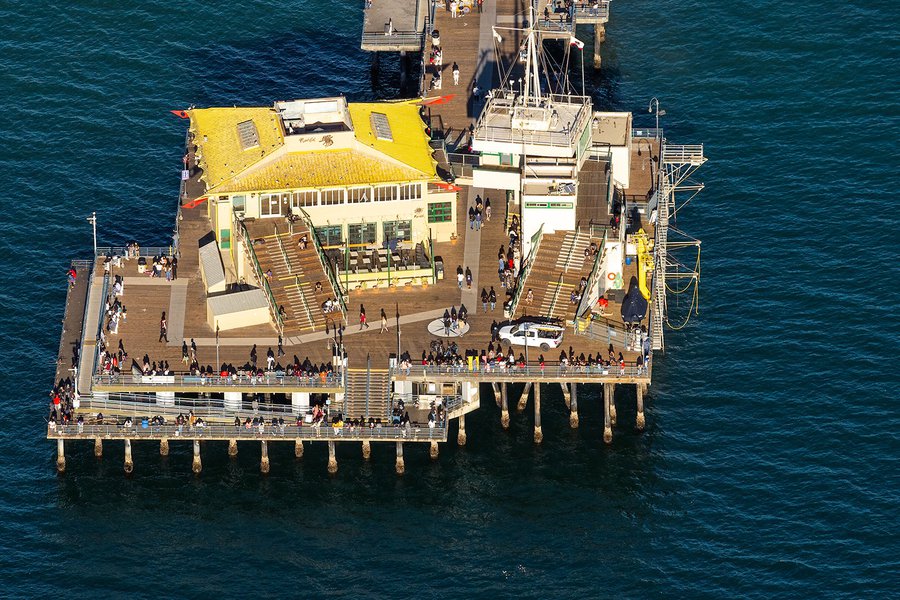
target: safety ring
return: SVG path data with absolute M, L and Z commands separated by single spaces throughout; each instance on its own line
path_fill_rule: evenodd
M 609 272 L 607 276 L 607 277 L 610 281 L 614 281 L 616 278 L 616 274 L 612 272 Z

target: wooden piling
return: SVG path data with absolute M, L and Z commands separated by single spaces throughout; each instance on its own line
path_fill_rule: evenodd
M 327 470 L 329 474 L 335 474 L 338 469 L 338 464 L 336 459 L 335 448 L 335 442 L 332 440 L 328 440 L 328 447 L 329 454 Z
M 230 439 L 228 449 L 228 457 L 236 457 L 238 454 L 238 447 L 236 439 Z
M 458 423 L 459 427 L 458 432 L 457 442 L 459 446 L 465 446 L 467 441 L 467 436 L 465 428 L 465 415 L 461 415 L 458 419 Z
M 436 460 L 439 455 L 439 449 L 437 441 L 430 441 L 430 452 L 429 452 L 431 460 Z
M 193 473 L 198 474 L 202 471 L 202 467 L 200 449 L 200 444 L 199 440 L 193 440 L 193 456 L 192 469 Z
M 99 438 L 95 438 L 94 449 L 94 454 L 96 458 L 101 458 L 103 454 L 103 444 L 102 439 L 98 437 Z
M 510 424 L 509 411 L 508 406 L 507 383 L 501 383 L 501 425 L 504 429 L 508 429 Z
M 66 469 L 66 463 L 64 447 L 64 439 L 57 439 L 57 458 L 56 465 L 58 473 L 64 473 Z
M 369 460 L 371 453 L 371 445 L 369 440 L 362 440 L 362 455 L 365 460 Z
M 570 427 L 574 429 L 579 428 L 579 420 L 577 400 L 577 383 L 572 383 L 571 386 L 570 418 Z
M 267 449 L 267 443 L 264 439 L 261 443 L 261 456 L 260 471 L 264 474 L 268 474 L 270 470 L 270 462 Z
M 604 429 L 603 438 L 605 443 L 610 444 L 612 441 L 612 428 L 610 415 L 611 395 L 612 397 L 611 388 L 611 384 L 603 384 L 604 398 Z
M 496 405 L 499 409 L 501 406 L 501 395 L 498 384 L 496 382 L 492 382 L 491 385 Z
M 538 444 L 542 443 L 543 438 L 541 422 L 541 411 L 540 384 L 539 382 L 534 385 L 534 417 L 535 421 L 534 428 L 534 442 Z
M 399 475 L 403 475 L 405 472 L 405 466 L 403 454 L 403 441 L 396 441 L 396 473 Z
M 645 426 L 644 403 L 643 399 L 644 389 L 644 384 L 636 384 L 637 404 L 636 429 L 640 431 L 644 430 Z
M 612 426 L 615 426 L 617 422 L 617 414 L 615 400 L 615 392 L 616 384 L 612 383 L 613 384 L 608 384 L 610 388 L 610 401 L 609 408 L 610 422 Z
M 532 387 L 532 383 L 528 382 L 525 386 L 519 400 L 517 407 L 517 411 L 520 412 L 524 411 L 527 405 L 528 397 Z
M 162 438 L 160 441 L 160 456 L 168 456 L 169 452 L 169 442 L 168 438 Z
M 300 439 L 295 439 L 295 458 L 302 458 L 304 453 L 304 442 Z
M 601 56 L 600 51 L 602 44 L 605 40 L 605 26 L 598 23 L 594 25 L 594 52 L 593 57 L 594 69 L 598 71 L 601 67 Z
M 133 472 L 134 468 L 132 455 L 131 440 L 126 438 L 124 441 L 125 445 L 124 470 L 126 474 L 130 474 Z
M 571 404 L 571 400 L 568 385 L 566 382 L 560 382 L 559 384 L 562 390 L 565 405 L 567 409 L 570 409 Z

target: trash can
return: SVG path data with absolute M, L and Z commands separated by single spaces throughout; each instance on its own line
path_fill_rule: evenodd
M 432 46 L 440 46 L 440 35 L 439 30 L 434 30 L 431 33 Z

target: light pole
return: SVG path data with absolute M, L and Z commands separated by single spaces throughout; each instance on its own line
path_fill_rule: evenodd
M 648 113 L 654 112 L 654 103 L 655 105 L 656 129 L 656 134 L 659 138 L 659 116 L 665 116 L 666 112 L 665 110 L 660 110 L 659 105 L 659 101 L 657 97 L 653 97 L 650 102 L 648 108 Z
M 91 216 L 86 218 L 87 221 L 92 224 L 93 234 L 93 244 L 94 256 L 97 257 L 97 233 L 96 222 L 97 224 L 96 216 L 96 212 L 92 212 Z

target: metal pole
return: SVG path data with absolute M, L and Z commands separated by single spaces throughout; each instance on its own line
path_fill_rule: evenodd
M 397 369 L 399 373 L 399 368 L 401 348 L 400 335 L 400 325 L 399 320 L 400 316 L 399 311 L 399 303 L 395 302 L 396 312 L 395 314 L 396 318 L 397 342 Z
M 526 321 L 523 325 L 525 332 L 525 366 L 526 374 L 528 371 L 528 324 Z
M 86 219 L 92 224 L 93 236 L 93 244 L 94 256 L 97 257 L 97 240 L 96 217 L 96 212 L 94 211 L 91 216 Z
M 217 322 L 216 329 L 216 367 L 218 371 L 220 369 L 219 354 L 219 326 Z

